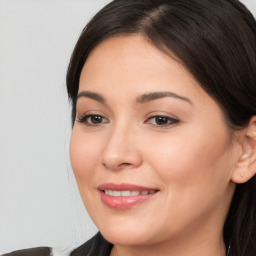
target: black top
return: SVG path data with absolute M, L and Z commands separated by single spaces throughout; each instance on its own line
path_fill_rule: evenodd
M 70 256 L 110 256 L 110 253 L 112 249 L 113 245 L 104 239 L 102 235 L 99 233 L 98 232 L 95 236 L 88 241 L 71 252 Z
M 100 233 L 97 233 L 97 234 L 85 243 L 80 246 L 72 251 L 69 255 L 70 256 L 109 256 L 113 246 L 112 244 L 106 241 Z M 5 256 L 54 256 L 54 254 L 51 247 L 39 247 L 38 248 L 34 248 L 22 250 L 17 251 L 2 255 Z

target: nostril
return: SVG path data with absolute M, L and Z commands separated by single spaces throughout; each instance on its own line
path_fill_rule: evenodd
M 115 165 L 107 164 L 103 162 L 102 165 L 107 168 L 110 169 L 117 170 L 127 167 L 132 166 L 132 164 L 130 163 L 122 163 Z
M 130 163 L 122 163 L 118 166 L 125 166 L 132 165 Z

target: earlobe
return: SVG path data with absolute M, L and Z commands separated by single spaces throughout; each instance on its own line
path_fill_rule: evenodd
M 236 183 L 244 183 L 251 179 L 256 173 L 256 116 L 253 116 L 250 121 L 248 125 L 245 129 L 244 137 L 242 141 L 242 154 L 239 158 L 237 162 L 236 167 L 232 174 L 232 181 Z

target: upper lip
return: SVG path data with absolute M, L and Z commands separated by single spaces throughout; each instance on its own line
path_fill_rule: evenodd
M 105 183 L 98 186 L 98 190 L 104 191 L 103 190 L 121 191 L 145 191 L 160 190 L 154 187 L 147 187 L 133 184 L 123 183 L 119 184 L 113 183 Z

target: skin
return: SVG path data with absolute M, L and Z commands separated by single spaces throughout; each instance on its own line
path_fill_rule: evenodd
M 87 91 L 99 94 L 104 98 L 104 102 L 84 96 L 79 97 L 77 101 L 77 118 L 81 119 L 85 115 L 99 115 L 103 118 L 96 124 L 89 118 L 82 122 L 75 121 L 70 144 L 70 156 L 73 169 L 84 204 L 93 221 L 106 239 L 115 245 L 111 255 L 129 255 L 216 256 L 224 256 L 226 252 L 222 236 L 223 226 L 235 187 L 232 177 L 236 170 L 238 160 L 242 153 L 241 139 L 231 137 L 231 130 L 227 127 L 221 110 L 213 99 L 203 90 L 192 76 L 181 64 L 158 50 L 140 35 L 114 37 L 104 41 L 91 52 L 82 70 L 79 87 L 79 93 Z M 112 209 L 102 203 L 97 186 L 106 182 L 119 183 L 127 183 L 156 188 L 160 190 L 156 195 L 144 202 L 126 210 Z M 159 91 L 164 92 L 171 92 L 186 98 L 187 100 L 169 96 L 143 102 L 135 102 L 141 95 Z M 159 125 L 155 116 L 167 116 L 166 123 Z M 172 119 L 179 120 L 174 123 Z

